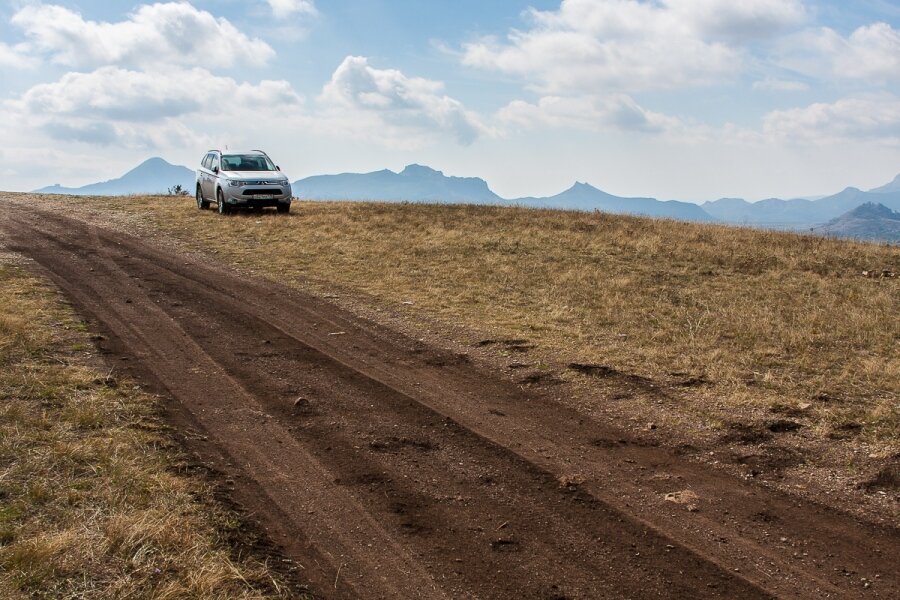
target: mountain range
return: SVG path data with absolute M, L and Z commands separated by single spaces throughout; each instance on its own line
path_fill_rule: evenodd
M 850 186 L 839 193 L 816 200 L 798 199 L 789 200 L 769 199 L 751 203 L 741 199 L 721 199 L 701 205 L 706 212 L 721 221 L 732 223 L 779 229 L 806 229 L 820 225 L 866 203 L 882 204 L 893 210 L 900 210 L 900 176 L 891 183 L 866 192 Z
M 384 170 L 367 173 L 349 173 L 313 176 L 295 181 L 292 185 L 295 197 L 312 200 L 398 201 L 438 203 L 463 203 L 493 205 L 507 205 L 630 214 L 699 222 L 718 222 L 776 229 L 824 231 L 831 221 L 867 203 L 878 204 L 892 211 L 900 211 L 900 174 L 888 184 L 866 191 L 851 187 L 833 195 L 815 199 L 800 198 L 787 200 L 775 198 L 752 202 L 737 198 L 725 198 L 700 204 L 671 200 L 663 201 L 652 198 L 615 196 L 586 183 L 578 183 L 554 196 L 505 199 L 493 192 L 481 178 L 445 176 L 441 171 L 413 163 L 399 172 Z M 194 187 L 194 171 L 185 167 L 173 165 L 160 158 L 151 158 L 119 178 L 75 188 L 54 185 L 35 191 L 41 193 L 85 195 L 165 194 L 169 188 L 179 184 L 188 191 Z
M 64 187 L 57 184 L 38 189 L 35 193 L 61 194 L 72 195 L 98 195 L 165 194 L 169 188 L 179 185 L 185 190 L 192 192 L 195 184 L 195 172 L 183 166 L 173 165 L 161 158 L 155 157 L 145 161 L 119 178 L 87 185 L 75 188 Z
M 507 202 L 491 190 L 483 179 L 472 177 L 447 177 L 442 172 L 420 165 L 410 165 L 398 173 L 386 169 L 365 174 L 349 173 L 334 175 L 317 175 L 296 181 L 291 185 L 294 195 L 301 198 L 315 200 L 342 200 L 399 201 L 446 203 L 498 204 Z
M 900 243 L 900 213 L 892 210 L 884 205 L 870 202 L 861 205 L 820 227 L 814 228 L 813 232 L 821 235 L 871 241 L 885 241 L 893 243 Z

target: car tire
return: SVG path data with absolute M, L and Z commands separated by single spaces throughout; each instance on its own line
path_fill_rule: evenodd
M 278 204 L 276 208 L 277 212 L 277 213 L 286 214 L 290 212 L 290 203 L 287 203 L 283 204 Z
M 209 208 L 209 201 L 204 200 L 202 194 L 201 188 L 198 184 L 196 191 L 196 198 L 198 209 L 203 210 Z
M 224 215 L 229 214 L 230 210 L 225 202 L 224 195 L 221 189 L 217 189 L 217 207 L 219 215 Z

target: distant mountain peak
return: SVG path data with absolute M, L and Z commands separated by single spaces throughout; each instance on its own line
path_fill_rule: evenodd
M 316 175 L 294 182 L 293 191 L 298 197 L 321 200 L 368 200 L 389 202 L 396 201 L 487 204 L 498 204 L 503 200 L 492 191 L 484 180 L 476 177 L 465 177 L 445 176 L 443 172 L 421 164 L 410 164 L 398 173 L 388 170 L 361 174 L 347 173 L 336 175 Z
M 427 166 L 418 164 L 409 164 L 399 174 L 403 176 L 424 177 L 442 177 L 444 176 L 443 172 L 439 171 Z
M 818 233 L 832 236 L 863 240 L 896 243 L 900 242 L 900 213 L 894 211 L 882 204 L 874 202 L 867 202 L 813 230 Z
M 576 181 L 571 187 L 559 194 L 559 196 L 578 194 L 582 195 L 589 194 L 589 195 L 596 194 L 601 194 L 605 195 L 606 193 L 592 185 L 586 182 L 580 182 Z
M 891 182 L 877 188 L 870 190 L 871 193 L 885 193 L 900 192 L 900 174 L 898 174 Z
M 846 213 L 844 216 L 849 217 L 871 219 L 881 219 L 900 220 L 900 213 L 892 210 L 888 207 L 882 204 L 874 202 L 867 202 Z
M 194 185 L 194 171 L 182 166 L 174 165 L 159 157 L 151 157 L 130 170 L 120 177 L 75 188 L 65 187 L 57 184 L 34 191 L 41 193 L 55 193 L 81 195 L 116 195 L 139 194 L 162 194 L 172 187 L 178 185 L 187 190 L 192 190 Z

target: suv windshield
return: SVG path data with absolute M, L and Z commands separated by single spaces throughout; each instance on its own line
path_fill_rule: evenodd
M 236 155 L 222 155 L 222 171 L 276 171 L 275 167 L 269 158 L 263 155 L 251 154 Z

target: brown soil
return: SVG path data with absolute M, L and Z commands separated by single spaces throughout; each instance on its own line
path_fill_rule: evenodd
M 540 371 L 525 375 L 525 387 L 488 373 L 471 361 L 352 315 L 321 298 L 218 268 L 206 260 L 46 211 L 18 209 L 0 214 L 0 223 L 15 250 L 31 257 L 91 321 L 100 351 L 117 370 L 144 380 L 167 398 L 168 419 L 185 434 L 185 444 L 233 490 L 233 498 L 252 514 L 318 595 L 331 598 L 618 598 L 899 597 L 900 532 L 718 472 L 583 414 L 557 400 L 567 384 Z M 746 464 L 781 464 L 797 457 L 755 455 L 747 448 Z M 760 428 L 737 424 L 735 441 L 773 431 L 771 423 Z M 617 376 L 602 365 L 574 365 L 570 368 L 599 377 Z M 528 345 L 521 340 L 500 340 L 513 350 Z M 894 485 L 893 470 L 873 485 Z

